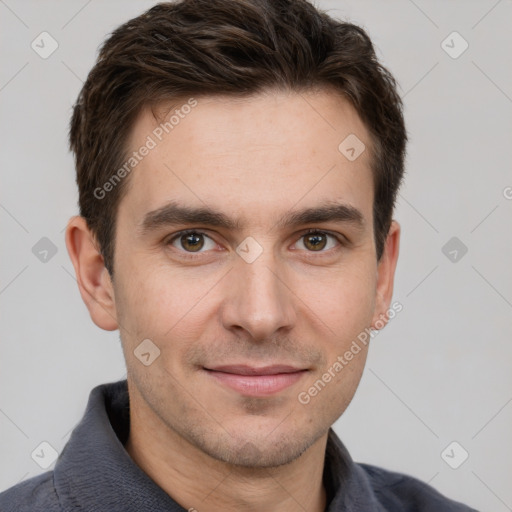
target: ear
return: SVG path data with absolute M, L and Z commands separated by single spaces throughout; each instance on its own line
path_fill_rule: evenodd
M 400 226 L 394 219 L 389 229 L 384 248 L 383 253 L 377 267 L 377 279 L 375 307 L 371 327 L 378 330 L 382 329 L 388 322 L 387 312 L 389 308 L 393 293 L 394 277 L 399 252 Z M 378 327 L 374 326 L 378 320 Z
M 93 322 L 102 329 L 110 331 L 118 328 L 115 300 L 112 283 L 109 273 L 104 265 L 104 261 L 98 249 L 95 237 L 89 229 L 84 217 L 74 215 L 68 223 L 65 236 L 66 246 L 74 267 L 81 296 L 88 309 Z

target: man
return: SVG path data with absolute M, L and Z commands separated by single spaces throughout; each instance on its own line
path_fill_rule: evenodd
M 69 139 L 76 161 L 80 216 L 70 219 L 65 238 L 82 297 L 95 324 L 104 330 L 119 330 L 127 366 L 127 380 L 98 386 L 92 391 L 85 414 L 52 470 L 19 484 L 0 495 L 1 511 L 280 511 L 462 511 L 471 509 L 448 499 L 417 479 L 353 461 L 331 427 L 350 404 L 364 369 L 370 329 L 381 329 L 397 309 L 391 301 L 399 248 L 400 226 L 391 216 L 403 173 L 406 138 L 401 102 L 392 76 L 377 61 L 369 37 L 358 26 L 333 20 L 303 0 L 188 0 L 158 5 L 118 28 L 106 42 L 75 104 Z

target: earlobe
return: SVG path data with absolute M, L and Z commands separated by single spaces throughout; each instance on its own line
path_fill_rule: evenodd
M 400 230 L 400 226 L 398 222 L 393 220 L 389 229 L 383 253 L 377 268 L 377 280 L 375 304 L 374 314 L 371 326 L 375 329 L 380 330 L 387 324 L 388 318 L 387 313 L 392 299 L 394 282 L 395 271 L 399 253 Z
M 80 293 L 94 323 L 99 327 L 105 330 L 114 330 L 118 328 L 114 294 L 111 280 L 107 270 L 104 265 L 104 261 L 98 249 L 96 241 L 84 218 L 80 216 L 75 216 L 70 219 L 66 231 L 65 240 L 68 253 L 73 264 Z

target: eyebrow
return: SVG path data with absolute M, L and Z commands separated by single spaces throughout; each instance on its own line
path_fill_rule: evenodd
M 193 207 L 182 205 L 174 201 L 172 201 L 159 208 L 147 213 L 137 227 L 138 235 L 143 237 L 162 228 L 177 225 L 202 225 L 236 231 L 242 230 L 245 224 L 238 219 L 233 219 L 221 212 L 208 207 Z M 350 205 L 331 201 L 321 206 L 311 207 L 296 211 L 287 212 L 272 226 L 281 229 L 288 227 L 295 227 L 299 225 L 332 222 L 347 223 L 360 230 L 364 228 L 365 222 L 364 217 L 360 210 Z

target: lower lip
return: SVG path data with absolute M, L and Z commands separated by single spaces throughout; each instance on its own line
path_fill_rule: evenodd
M 269 375 L 246 375 L 234 374 L 210 370 L 206 370 L 208 374 L 223 384 L 245 396 L 268 396 L 279 392 L 294 384 L 300 380 L 306 372 L 305 370 L 291 373 L 284 373 Z

